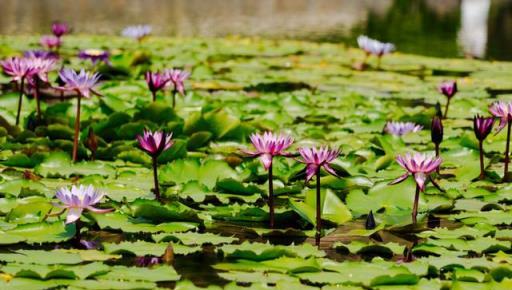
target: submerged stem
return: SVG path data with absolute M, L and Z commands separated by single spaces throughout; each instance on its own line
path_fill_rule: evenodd
M 152 101 L 155 102 L 156 100 L 156 91 L 151 91 L 152 97 Z
M 37 79 L 35 81 L 34 96 L 35 100 L 36 98 L 36 116 L 38 123 L 41 121 L 41 110 L 40 105 L 39 88 L 39 83 Z
M 155 156 L 152 157 L 152 161 L 154 180 L 154 191 L 155 197 L 158 201 L 162 202 L 160 193 L 158 180 L 157 165 L 158 167 L 157 161 L 157 157 Z
M 272 164 L 270 164 L 268 176 L 269 187 L 268 198 L 268 202 L 270 218 L 270 228 L 274 228 L 275 213 L 274 212 L 274 203 L 273 184 L 273 173 Z
M 440 147 L 438 143 L 435 143 L 435 151 L 436 157 L 439 157 L 440 155 Z M 439 173 L 440 171 L 440 167 L 439 165 L 436 169 L 436 172 Z
M 316 175 L 316 229 L 315 242 L 318 247 L 320 244 L 320 240 L 322 227 L 321 222 L 321 201 L 320 180 L 320 166 L 317 170 Z
M 413 225 L 416 225 L 417 221 L 418 207 L 419 201 L 420 189 L 418 185 L 416 185 L 416 189 L 415 196 L 412 213 L 412 221 Z
M 483 141 L 481 140 L 479 140 L 479 146 L 480 164 L 480 174 L 479 179 L 483 180 L 485 178 L 484 163 L 484 156 L 483 145 Z
M 511 131 L 512 121 L 508 121 L 507 132 L 507 138 L 506 145 L 505 158 L 504 163 L 505 161 L 504 172 L 503 181 L 507 181 L 508 173 L 508 167 L 510 160 L 509 156 L 510 144 L 510 139 Z
M 77 102 L 77 107 L 75 123 L 75 128 L 74 139 L 72 157 L 74 162 L 78 161 L 77 160 L 78 145 L 80 128 L 80 117 L 81 97 L 81 93 L 78 93 Z
M 172 108 L 175 109 L 176 102 L 176 98 L 177 90 L 176 88 L 173 89 L 172 100 Z
M 25 79 L 23 76 L 21 79 L 19 90 L 19 98 L 17 111 L 16 120 L 16 126 L 19 125 L 20 116 L 21 112 L 22 102 L 23 97 L 24 83 Z

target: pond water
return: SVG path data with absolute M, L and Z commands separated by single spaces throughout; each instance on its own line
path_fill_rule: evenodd
M 61 0 L 0 0 L 3 15 L 0 19 L 0 34 L 47 33 L 50 23 L 55 20 L 67 21 L 73 25 L 75 32 L 88 33 L 117 34 L 125 26 L 131 24 L 152 24 L 157 35 L 200 36 L 252 35 L 280 38 L 292 38 L 339 42 L 355 45 L 355 39 L 360 33 L 397 44 L 400 51 L 428 55 L 454 57 L 471 56 L 490 59 L 512 60 L 512 0 L 234 0 L 112 0 L 108 1 L 94 0 L 65 1 Z

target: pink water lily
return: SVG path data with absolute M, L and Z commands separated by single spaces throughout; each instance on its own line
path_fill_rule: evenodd
M 290 156 L 290 153 L 285 152 L 293 143 L 293 138 L 287 135 L 281 134 L 274 134 L 268 131 L 261 134 L 251 134 L 250 139 L 256 151 L 246 151 L 244 152 L 254 157 L 259 157 L 260 160 L 266 171 L 272 166 L 272 160 L 274 156 Z
M 397 155 L 396 160 L 400 166 L 407 170 L 407 172 L 390 183 L 391 184 L 395 184 L 399 183 L 403 181 L 412 175 L 414 178 L 417 185 L 421 191 L 425 191 L 425 185 L 427 177 L 432 173 L 435 172 L 442 162 L 442 159 L 438 157 L 432 156 L 422 153 L 415 153 L 413 154 L 407 153 L 404 155 Z
M 169 69 L 164 72 L 164 73 L 166 77 L 169 81 L 169 85 L 171 85 L 172 83 L 173 89 L 173 108 L 175 107 L 176 99 L 176 94 L 178 93 L 182 95 L 185 95 L 185 90 L 184 81 L 189 78 L 190 74 L 189 72 L 183 70 L 177 69 Z
M 303 160 L 298 160 L 307 165 L 306 172 L 306 180 L 309 181 L 317 172 L 321 168 L 325 169 L 329 173 L 335 176 L 337 176 L 336 172 L 330 167 L 330 163 L 336 159 L 341 152 L 338 150 L 332 150 L 327 147 L 322 147 L 318 148 L 300 148 L 299 152 Z
M 48 83 L 48 73 L 56 68 L 56 59 L 52 58 L 32 57 L 26 59 L 28 65 L 34 69 L 34 75 L 38 77 L 42 82 Z
M 155 196 L 158 201 L 162 202 L 159 187 L 157 169 L 158 171 L 158 164 L 157 159 L 160 154 L 164 151 L 170 148 L 174 143 L 172 139 L 172 133 L 168 133 L 160 131 L 153 132 L 145 129 L 143 135 L 137 135 L 137 139 L 139 143 L 140 148 L 146 152 L 151 156 L 152 160 L 153 173 L 154 181 L 154 192 Z
M 484 117 L 477 115 L 473 119 L 473 127 L 475 135 L 478 140 L 479 144 L 480 162 L 480 172 L 479 179 L 485 179 L 484 158 L 483 142 L 490 133 L 494 124 L 494 117 Z
M 46 36 L 42 36 L 40 40 L 41 45 L 46 48 L 52 50 L 58 50 L 60 47 L 62 43 L 60 38 L 52 35 L 44 35 Z
M 412 122 L 406 122 L 390 121 L 386 123 L 384 130 L 384 131 L 389 134 L 397 136 L 401 136 L 411 132 L 417 132 L 423 129 L 423 126 L 416 124 Z
M 512 102 L 497 101 L 490 106 L 489 110 L 494 117 L 500 118 L 500 123 L 497 129 L 497 133 L 501 131 L 507 125 L 507 136 L 505 153 L 504 168 L 504 173 L 503 180 L 508 180 L 508 168 L 510 159 L 509 155 L 510 147 L 510 141 L 512 122 Z
M 148 88 L 152 94 L 153 102 L 156 101 L 156 95 L 157 91 L 159 91 L 163 89 L 170 80 L 168 76 L 164 73 L 156 72 L 151 72 L 149 71 L 145 73 L 145 80 L 147 84 Z
M 451 100 L 458 90 L 457 83 L 456 81 L 447 81 L 449 82 L 444 82 L 440 84 L 438 88 L 439 92 L 446 96 L 447 98 L 447 102 L 445 107 L 445 111 L 443 117 L 443 118 L 447 118 L 448 111 L 450 103 Z
M 78 220 L 82 214 L 83 210 L 88 210 L 97 213 L 104 213 L 112 211 L 114 209 L 100 209 L 93 206 L 100 202 L 104 195 L 97 190 L 91 185 L 87 186 L 80 185 L 79 187 L 73 185 L 71 188 L 65 187 L 60 188 L 56 193 L 56 196 L 60 201 L 63 205 L 57 205 L 63 208 L 68 210 L 66 220 L 66 224 L 72 223 Z
M 170 148 L 174 143 L 172 140 L 172 133 L 166 133 L 161 131 L 157 131 L 153 132 L 149 130 L 144 130 L 143 135 L 137 135 L 137 139 L 141 148 L 145 151 L 152 156 L 158 156 L 162 152 Z

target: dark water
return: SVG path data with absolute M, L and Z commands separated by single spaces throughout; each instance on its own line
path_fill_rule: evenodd
M 37 33 L 48 33 L 48 28 L 53 20 L 62 20 L 71 23 L 77 33 L 118 34 L 123 27 L 130 24 L 151 24 L 158 35 L 196 36 L 255 35 L 278 38 L 291 38 L 340 42 L 355 45 L 355 39 L 360 33 L 395 43 L 400 51 L 436 56 L 460 57 L 467 55 L 489 59 L 512 60 L 512 0 L 206 0 L 21 0 L 0 0 L 0 34 Z

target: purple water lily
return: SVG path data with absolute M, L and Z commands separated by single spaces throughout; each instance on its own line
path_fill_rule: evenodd
M 146 255 L 144 256 L 137 256 L 135 259 L 135 265 L 138 267 L 150 267 L 155 265 L 160 264 L 164 261 L 163 260 L 161 257 L 158 257 L 150 255 Z
M 274 205 L 273 182 L 273 174 L 272 165 L 273 157 L 278 156 L 291 156 L 290 153 L 285 152 L 293 143 L 293 138 L 287 135 L 279 134 L 274 134 L 268 131 L 261 134 L 251 134 L 250 139 L 256 151 L 243 151 L 247 154 L 253 157 L 259 157 L 260 160 L 265 169 L 268 170 L 269 193 L 268 199 L 268 203 L 270 211 L 270 228 L 274 228 Z
M 384 130 L 384 131 L 389 134 L 397 136 L 401 136 L 412 132 L 417 132 L 423 129 L 423 126 L 415 124 L 416 123 L 410 122 L 406 122 L 390 121 L 386 123 Z
M 63 22 L 54 22 L 51 27 L 53 35 L 57 37 L 57 38 L 61 38 L 64 35 L 68 33 L 69 33 L 70 29 L 68 24 Z
M 121 34 L 126 37 L 132 38 L 140 42 L 145 38 L 150 35 L 152 31 L 152 27 L 149 25 L 134 25 L 132 26 L 128 26 L 124 28 Z
M 413 224 L 416 224 L 417 220 L 418 205 L 419 199 L 419 195 L 420 191 L 424 191 L 426 182 L 429 175 L 435 171 L 439 167 L 442 162 L 441 158 L 420 153 L 415 153 L 413 154 L 407 153 L 404 155 L 399 155 L 396 159 L 398 164 L 406 170 L 407 172 L 390 183 L 391 185 L 400 183 L 405 180 L 410 176 L 413 176 L 416 183 L 416 191 L 413 208 L 412 217 Z
M 167 133 L 159 131 L 152 132 L 148 130 L 144 130 L 143 135 L 137 135 L 137 139 L 139 143 L 140 148 L 146 152 L 151 156 L 152 160 L 153 171 L 154 179 L 154 191 L 156 199 L 162 202 L 160 193 L 159 188 L 157 168 L 158 166 L 157 158 L 162 152 L 170 148 L 174 143 L 172 139 L 172 133 Z
M 57 51 L 60 47 L 62 43 L 60 38 L 56 37 L 52 35 L 45 35 L 40 38 L 40 41 L 41 45 L 47 49 Z
M 374 55 L 378 58 L 377 68 L 380 68 L 381 57 L 392 52 L 395 50 L 395 46 L 391 43 L 385 43 L 368 37 L 364 35 L 360 35 L 357 39 L 358 46 L 365 51 L 365 58 L 362 65 L 366 64 L 367 59 L 370 55 Z
M 169 80 L 169 84 L 173 86 L 173 109 L 175 106 L 177 93 L 181 94 L 184 97 L 185 93 L 184 81 L 189 78 L 190 74 L 189 72 L 183 70 L 177 69 L 169 69 L 165 71 L 165 75 L 168 80 Z
M 453 97 L 457 92 L 458 90 L 456 81 L 447 81 L 449 82 L 444 82 L 439 85 L 438 89 L 440 93 L 441 93 L 447 97 L 447 101 L 443 118 L 447 119 L 448 110 L 450 102 Z
M 106 51 L 98 49 L 84 49 L 86 50 L 81 50 L 78 55 L 79 58 L 83 60 L 89 60 L 91 61 L 93 65 L 95 65 L 99 62 L 103 62 L 106 64 L 110 64 L 109 59 L 109 55 L 108 51 Z
M 58 59 L 58 57 L 54 52 L 43 50 L 27 50 L 29 51 L 25 51 L 23 55 L 26 58 L 33 58 L 52 59 Z
M 494 124 L 494 117 L 484 117 L 477 115 L 473 119 L 473 127 L 475 135 L 479 142 L 480 164 L 480 174 L 479 179 L 484 179 L 485 177 L 484 162 L 484 158 L 483 142 L 490 133 Z
M 89 73 L 82 69 L 79 73 L 71 69 L 65 68 L 60 71 L 59 75 L 65 86 L 59 88 L 63 90 L 73 91 L 77 93 L 77 107 L 75 125 L 75 130 L 73 152 L 73 161 L 77 161 L 78 143 L 79 134 L 80 128 L 80 113 L 81 97 L 90 98 L 92 94 L 100 95 L 94 89 L 100 79 L 100 75 L 96 73 Z
M 338 176 L 334 170 L 330 167 L 330 163 L 336 159 L 339 156 L 340 152 L 339 150 L 332 150 L 327 147 L 322 147 L 318 148 L 300 148 L 299 153 L 303 159 L 298 161 L 306 164 L 306 181 L 309 181 L 316 173 L 316 236 L 315 234 L 316 245 L 318 246 L 320 242 L 321 231 L 322 227 L 321 222 L 321 210 L 320 171 L 321 167 L 334 176 Z
M 504 175 L 503 179 L 507 181 L 508 175 L 508 168 L 510 160 L 509 154 L 510 144 L 510 140 L 512 121 L 512 102 L 497 101 L 490 106 L 489 110 L 494 117 L 500 118 L 500 122 L 496 133 L 500 132 L 507 125 L 507 136 L 505 154 L 505 158 Z
M 154 103 L 156 100 L 156 93 L 161 90 L 163 90 L 166 85 L 170 80 L 166 74 L 165 73 L 155 72 L 151 72 L 149 71 L 145 73 L 145 80 L 150 91 L 152 95 L 152 99 Z
M 84 210 L 88 210 L 97 213 L 104 213 L 112 211 L 114 209 L 101 209 L 93 207 L 100 202 L 104 195 L 97 190 L 91 185 L 87 186 L 80 185 L 79 187 L 73 185 L 71 188 L 65 187 L 60 188 L 56 193 L 56 196 L 60 201 L 63 205 L 57 205 L 60 207 L 67 210 L 66 224 L 72 223 L 78 220 Z
M 21 111 L 23 96 L 24 89 L 26 80 L 31 78 L 33 74 L 37 73 L 37 70 L 28 63 L 26 58 L 20 58 L 14 57 L 0 62 L 0 64 L 5 74 L 9 75 L 11 77 L 12 81 L 18 83 L 19 95 L 18 106 L 17 110 L 16 121 L 16 125 L 20 124 L 19 123 Z

